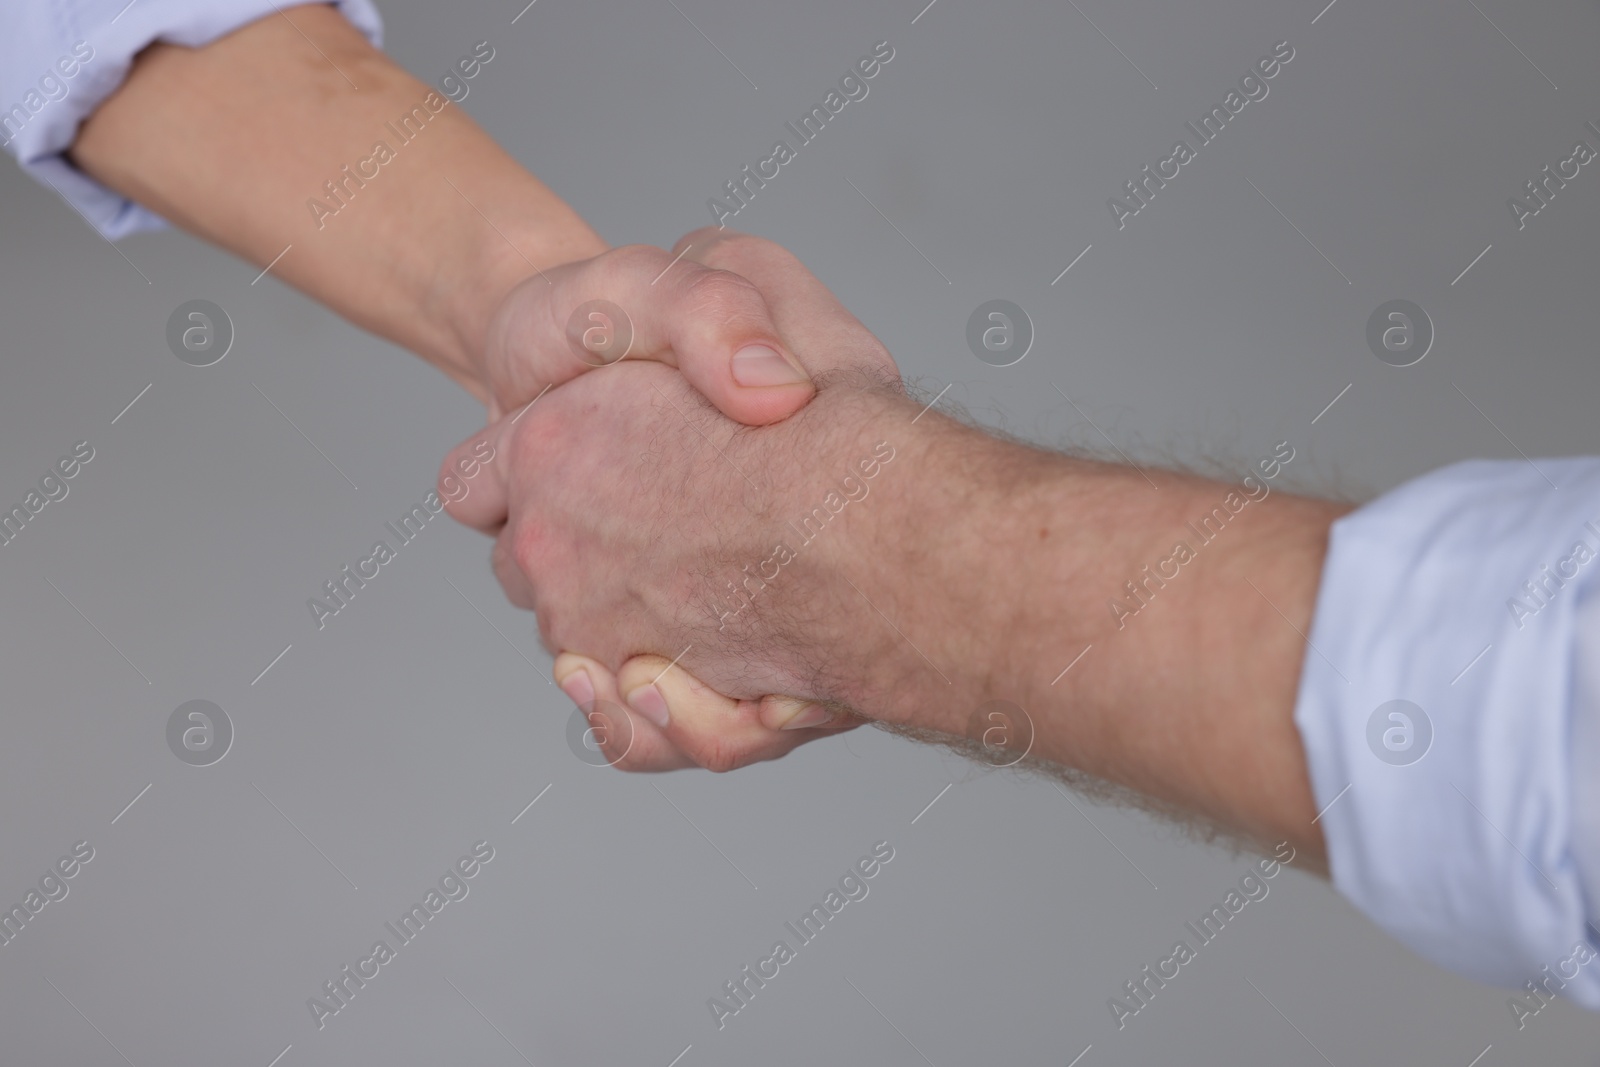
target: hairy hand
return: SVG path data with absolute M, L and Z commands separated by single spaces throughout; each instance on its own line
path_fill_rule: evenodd
M 693 764 L 721 769 L 781 754 L 822 729 L 775 730 L 776 725 L 850 726 L 855 720 L 805 705 L 841 698 L 830 678 L 850 673 L 838 656 L 873 657 L 871 643 L 849 633 L 860 602 L 840 611 L 841 576 L 861 567 L 851 541 L 871 542 L 873 484 L 894 471 L 893 428 L 910 417 L 888 352 L 791 256 L 766 241 L 708 231 L 685 238 L 709 261 L 751 279 L 766 297 L 779 331 L 819 387 L 816 398 L 798 414 L 776 425 L 748 430 L 720 416 L 682 376 L 661 365 L 629 362 L 600 369 L 549 394 L 463 443 L 445 463 L 446 474 L 487 437 L 506 459 L 494 465 L 488 486 L 449 506 L 455 518 L 499 535 L 492 559 L 511 601 L 537 612 L 542 636 L 551 650 L 580 649 L 590 657 L 572 696 L 581 704 L 615 699 L 610 672 L 621 670 L 622 693 L 649 721 L 635 719 L 628 768 L 653 769 Z M 626 663 L 641 652 L 676 657 L 676 668 L 665 658 Z M 565 656 L 557 675 L 570 681 L 576 660 Z M 799 699 L 756 702 L 765 693 L 785 693 Z

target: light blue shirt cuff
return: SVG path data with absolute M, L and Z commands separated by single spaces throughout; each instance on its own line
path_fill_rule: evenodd
M 156 41 L 200 47 L 259 19 L 278 15 L 281 5 L 267 0 L 74 0 L 7 0 L 0 16 L 0 142 L 35 179 L 53 187 L 103 235 L 113 240 L 138 231 L 163 227 L 164 220 L 88 177 L 62 155 L 75 139 L 79 125 L 123 83 L 137 53 Z M 381 45 L 382 22 L 371 0 L 335 0 L 341 13 L 376 45 Z
M 1600 459 L 1459 463 L 1408 483 L 1334 523 L 1299 690 L 1295 719 L 1302 735 L 1335 885 L 1358 909 L 1421 956 L 1479 981 L 1526 990 L 1529 981 L 1592 1008 L 1600 1007 L 1600 965 L 1589 926 L 1600 867 L 1599 810 L 1575 788 L 1574 766 L 1591 775 L 1600 747 L 1593 728 L 1600 701 L 1594 672 L 1576 679 L 1574 656 L 1600 646 L 1594 589 L 1600 578 Z M 1574 715 L 1588 731 L 1587 752 L 1573 749 Z

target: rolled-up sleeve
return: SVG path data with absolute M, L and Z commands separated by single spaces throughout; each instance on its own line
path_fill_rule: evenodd
M 1406 484 L 1341 519 L 1332 529 L 1296 707 L 1335 885 L 1358 909 L 1419 954 L 1457 973 L 1531 994 L 1531 987 L 1600 1009 L 1600 963 L 1594 948 L 1600 880 L 1600 791 L 1593 780 L 1600 753 L 1600 458 L 1458 463 Z
M 7 0 L 0 9 L 0 142 L 34 178 L 54 188 L 109 240 L 166 224 L 157 216 L 97 182 L 72 165 L 63 154 L 74 141 L 79 125 L 123 83 L 137 53 L 156 41 L 198 48 L 286 6 L 271 0 Z M 336 0 L 334 5 L 376 45 L 381 44 L 382 21 L 371 0 Z

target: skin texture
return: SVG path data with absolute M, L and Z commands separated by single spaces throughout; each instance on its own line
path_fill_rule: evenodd
M 1106 605 L 1188 533 L 1185 525 L 1219 505 L 1238 484 L 1073 459 L 995 439 L 905 398 L 883 348 L 786 252 L 754 237 L 724 236 L 702 254 L 762 287 L 780 330 L 819 386 L 814 402 L 789 420 L 757 429 L 732 425 L 664 367 L 620 364 L 554 392 L 513 425 L 506 419 L 485 432 L 509 457 L 479 495 L 453 510 L 465 521 L 499 530 L 494 567 L 514 601 L 535 611 L 549 648 L 584 648 L 589 657 L 557 666 L 564 683 L 580 668 L 602 702 L 623 694 L 634 707 L 632 770 L 676 765 L 684 755 L 720 770 L 780 754 L 769 733 L 705 733 L 761 720 L 760 694 L 778 691 L 859 717 L 933 736 L 973 737 L 973 711 L 996 699 L 1015 703 L 1033 723 L 1032 757 L 1135 792 L 1254 843 L 1288 841 L 1316 866 L 1325 854 L 1292 710 L 1329 527 L 1345 508 L 1276 491 L 1251 504 L 1135 617 L 1119 619 Z M 885 441 L 893 450 L 860 500 L 849 502 L 805 547 L 793 526 Z M 717 593 L 771 556 L 780 539 L 799 551 L 731 622 Z M 676 667 L 659 658 L 630 662 L 639 652 L 678 652 Z M 652 676 L 668 715 L 646 694 Z M 827 731 L 794 730 L 796 744 Z
M 316 4 L 288 7 L 199 49 L 157 43 L 140 53 L 123 85 L 85 121 L 69 154 L 83 171 L 191 233 L 231 250 L 360 325 L 419 354 L 484 402 L 491 421 L 524 409 L 546 391 L 595 368 L 573 350 L 567 325 L 585 302 L 605 298 L 623 309 L 635 333 L 627 360 L 658 360 L 680 369 L 684 378 L 731 418 L 756 426 L 780 420 L 807 404 L 815 390 L 782 340 L 759 290 L 738 275 L 701 265 L 692 247 L 681 260 L 656 247 L 626 246 L 612 250 L 583 220 L 458 109 L 377 51 L 336 10 Z M 306 205 L 314 196 L 329 204 L 324 182 L 344 180 L 342 169 L 369 155 L 374 141 L 394 139 L 386 126 L 430 97 L 438 110 L 398 157 L 354 193 L 335 216 L 318 218 Z M 734 356 L 751 347 L 773 351 L 793 370 L 786 383 L 751 384 L 733 372 Z M 653 767 L 703 765 L 720 742 L 703 741 L 694 751 L 651 751 Z M 772 752 L 793 744 L 763 719 L 751 718 Z M 774 698 L 761 713 L 790 720 L 803 703 Z M 600 678 L 604 698 L 615 699 L 608 678 Z M 733 751 L 751 750 L 743 735 Z
M 177 225 L 262 267 L 278 259 L 271 272 L 361 326 L 419 354 L 484 402 L 492 419 L 589 370 L 566 340 L 567 319 L 586 300 L 605 298 L 622 307 L 637 327 L 629 358 L 669 361 L 732 418 L 757 425 L 783 418 L 810 400 L 811 387 L 796 370 L 792 384 L 743 387 L 731 376 L 732 355 L 751 344 L 786 352 L 758 292 L 745 281 L 689 262 L 666 270 L 673 258 L 660 249 L 636 245 L 612 250 L 579 216 L 448 101 L 376 176 L 354 191 L 336 216 L 317 218 L 306 205 L 313 197 L 332 204 L 323 185 L 371 153 L 375 141 L 400 144 L 387 126 L 432 96 L 437 106 L 446 99 L 393 63 L 329 6 L 288 7 L 199 49 L 157 43 L 141 53 L 124 83 L 84 124 L 69 154 L 82 170 Z
M 869 719 L 936 738 L 972 736 L 972 712 L 991 699 L 1014 701 L 1033 722 L 1032 757 L 1103 779 L 1262 843 L 1286 839 L 1314 858 L 1322 852 L 1291 708 L 1333 506 L 1278 494 L 1260 503 L 1122 630 L 1104 607 L 1141 568 L 1165 555 L 1183 522 L 1209 510 L 1229 487 L 1187 477 L 1084 463 L 992 439 L 905 399 L 886 351 L 791 257 L 766 243 L 710 230 L 686 238 L 682 259 L 639 246 L 614 250 L 451 103 L 334 217 L 317 220 L 306 205 L 432 91 L 369 46 L 336 12 L 314 5 L 287 8 L 199 50 L 156 44 L 141 55 L 123 86 L 84 125 L 70 154 L 86 172 L 193 233 L 233 251 L 372 331 L 420 354 L 483 401 L 509 458 L 453 509 L 496 538 L 495 566 L 513 599 L 534 608 L 551 649 L 584 649 L 558 658 L 557 675 L 579 704 L 609 704 L 634 735 L 621 767 L 732 769 Z M 784 526 L 811 511 L 882 441 L 895 455 L 761 596 L 724 628 L 710 604 L 721 586 L 768 560 Z M 580 304 L 601 297 L 621 305 L 637 333 L 627 361 L 592 372 L 569 344 L 567 324 Z M 755 344 L 810 372 L 747 387 L 733 373 L 733 355 Z

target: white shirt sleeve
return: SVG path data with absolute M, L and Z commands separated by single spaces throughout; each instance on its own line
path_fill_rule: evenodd
M 1458 463 L 1402 486 L 1334 523 L 1299 689 L 1296 718 L 1305 747 L 1335 885 L 1357 908 L 1420 955 L 1470 978 L 1522 990 L 1509 1004 L 1535 1009 L 1557 992 L 1590 1008 L 1600 1008 L 1600 936 L 1590 924 L 1600 924 L 1600 760 L 1600 458 Z
M 109 240 L 166 225 L 162 219 L 88 177 L 61 154 L 74 142 L 79 125 L 122 84 L 137 53 L 155 41 L 200 47 L 260 18 L 277 15 L 281 5 L 271 0 L 5 0 L 0 9 L 0 142 L 34 178 L 54 188 Z M 335 0 L 335 6 L 376 45 L 381 44 L 382 21 L 371 0 Z

